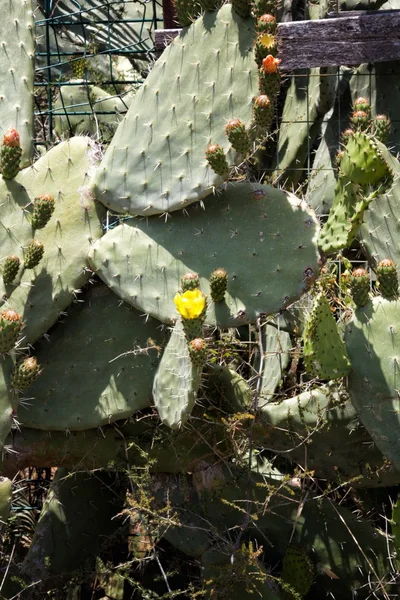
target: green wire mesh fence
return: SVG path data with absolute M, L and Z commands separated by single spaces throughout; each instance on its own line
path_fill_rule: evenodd
M 154 58 L 154 32 L 162 21 L 162 5 L 156 0 L 141 2 L 127 0 L 123 2 L 87 0 L 38 0 L 35 12 L 36 38 L 36 79 L 35 83 L 36 111 L 36 142 L 51 145 L 57 138 L 67 134 L 100 132 L 102 139 L 106 140 L 112 133 L 120 117 L 128 108 L 129 100 L 146 75 Z

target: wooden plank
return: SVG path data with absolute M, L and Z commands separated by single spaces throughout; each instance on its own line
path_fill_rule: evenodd
M 391 11 L 355 11 L 329 14 L 330 18 L 311 21 L 303 21 L 282 23 L 278 24 L 278 41 L 279 45 L 278 56 L 281 61 L 280 67 L 282 71 L 290 71 L 301 68 L 352 65 L 400 60 L 400 9 Z M 155 30 L 155 41 L 156 49 L 162 51 L 178 34 L 181 29 L 176 29 Z
M 374 63 L 396 60 L 400 60 L 400 11 L 365 11 L 362 15 L 343 16 L 339 13 L 340 17 L 309 21 L 282 23 L 278 25 L 278 33 L 279 47 L 278 56 L 282 61 L 280 67 L 283 71 L 291 71 L 299 68 L 350 65 L 356 65 L 369 62 Z

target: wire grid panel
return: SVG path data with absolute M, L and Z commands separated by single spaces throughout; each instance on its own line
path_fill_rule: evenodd
M 36 72 L 35 89 L 36 107 L 35 118 L 37 143 L 52 145 L 57 138 L 76 133 L 93 133 L 88 120 L 95 114 L 97 120 L 104 122 L 116 115 L 126 112 L 128 105 L 128 98 L 145 78 L 154 59 L 154 32 L 162 20 L 162 5 L 156 0 L 141 2 L 127 0 L 123 2 L 91 0 L 37 0 L 35 11 L 36 39 Z M 104 97 L 116 100 L 106 103 Z

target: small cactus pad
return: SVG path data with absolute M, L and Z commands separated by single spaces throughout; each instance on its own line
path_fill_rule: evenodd
M 283 558 L 282 573 L 282 579 L 296 592 L 302 597 L 307 594 L 312 584 L 314 576 L 314 569 L 311 561 L 304 550 L 296 544 L 291 543 L 288 547 Z
M 353 183 L 361 185 L 377 185 L 383 178 L 389 174 L 388 166 L 384 158 L 381 154 L 378 146 L 371 137 L 360 131 L 356 131 L 348 140 L 344 150 L 344 155 L 341 160 L 340 165 L 340 171 Z
M 4 283 L 9 284 L 13 282 L 17 275 L 21 264 L 21 262 L 18 256 L 13 255 L 7 257 L 4 261 L 3 266 L 3 270 L 2 274 Z
M 313 304 L 312 310 L 306 325 L 303 336 L 304 342 L 304 360 L 307 373 L 311 376 L 329 380 L 343 377 L 349 374 L 351 370 L 351 364 L 347 354 L 346 348 L 339 334 L 336 323 L 331 311 L 329 303 L 324 293 L 320 292 L 316 297 Z
M 201 291 L 210 296 L 209 274 L 222 265 L 228 274 L 228 285 L 224 302 L 208 304 L 206 324 L 230 327 L 255 321 L 261 313 L 272 314 L 295 301 L 308 287 L 309 281 L 319 273 L 319 255 L 316 246 L 318 227 L 313 211 L 293 195 L 271 187 L 257 184 L 235 183 L 227 186 L 225 191 L 204 201 L 204 211 L 200 205 L 189 207 L 185 212 L 177 213 L 166 223 L 161 219 L 138 220 L 133 218 L 108 231 L 105 236 L 94 245 L 89 256 L 90 265 L 115 293 L 127 302 L 166 323 L 173 323 L 177 316 L 173 298 L 180 288 L 182 275 L 188 271 L 199 273 Z
M 43 373 L 29 390 L 30 404 L 19 409 L 19 417 L 25 426 L 45 430 L 68 430 L 75 431 L 98 427 L 119 419 L 127 418 L 137 411 L 148 406 L 151 400 L 151 387 L 157 363 L 158 345 L 161 341 L 156 322 L 152 320 L 144 321 L 138 312 L 121 304 L 118 298 L 103 284 L 91 288 L 82 298 L 83 302 L 73 305 L 68 311 L 68 316 L 54 327 L 49 340 L 44 340 L 35 344 L 35 353 L 43 369 Z
M 181 279 L 181 288 L 183 293 L 187 291 L 188 290 L 194 290 L 200 287 L 200 279 L 198 274 L 196 273 L 188 272 L 183 275 Z
M 44 247 L 43 243 L 37 240 L 33 240 L 27 247 L 25 250 L 24 259 L 24 265 L 25 269 L 33 269 L 38 266 L 43 257 L 44 253 Z
M 172 429 L 176 429 L 182 426 L 188 419 L 195 404 L 200 383 L 202 367 L 192 362 L 181 318 L 179 319 L 173 329 L 168 343 L 165 348 L 154 379 L 153 388 L 153 400 L 159 414 L 161 421 Z
M 213 302 L 223 302 L 228 283 L 228 275 L 226 271 L 222 268 L 218 268 L 211 274 L 210 279 L 210 292 Z
M 252 19 L 243 20 L 232 11 L 232 5 L 226 4 L 217 12 L 208 12 L 175 38 L 156 62 L 145 82 L 136 94 L 126 116 L 119 126 L 114 137 L 94 178 L 94 192 L 97 199 L 116 212 L 147 216 L 178 210 L 212 193 L 214 186 L 221 184 L 221 177 L 210 168 L 205 157 L 206 146 L 213 144 L 223 147 L 226 142 L 225 126 L 230 119 L 237 118 L 250 124 L 252 110 L 251 101 L 257 90 L 258 73 L 252 50 L 254 24 Z M 240 159 L 231 147 L 225 155 L 230 167 Z
M 9 309 L 5 309 L 0 312 L 0 354 L 8 353 L 13 349 L 17 341 L 23 325 L 22 318 L 16 311 Z
M 366 305 L 369 301 L 370 281 L 370 275 L 364 268 L 358 268 L 353 270 L 352 276 L 350 281 L 350 285 L 351 293 L 353 300 L 357 307 L 361 307 Z
M 35 229 L 41 229 L 45 227 L 53 214 L 55 207 L 54 197 L 46 194 L 35 198 L 34 203 L 34 208 L 31 220 L 32 227 Z
M 20 146 L 20 138 L 18 133 L 14 128 L 10 128 L 5 133 L 3 139 L 3 143 L 0 149 L 0 171 L 4 179 L 10 180 L 16 176 L 20 169 L 20 162 L 22 154 L 22 150 Z
M 19 391 L 23 391 L 27 388 L 33 383 L 40 373 L 40 366 L 37 361 L 36 357 L 28 357 L 17 363 L 17 364 L 13 372 L 11 380 L 11 387 Z
M 400 345 L 399 341 L 400 327 L 400 301 L 375 297 L 366 306 L 356 310 L 352 319 L 345 329 L 345 342 L 353 368 L 348 380 L 348 388 L 352 402 L 363 424 L 382 453 L 393 462 L 396 469 L 400 469 L 400 426 L 398 417 L 399 405 L 399 381 Z
M 399 292 L 399 285 L 396 265 L 394 263 L 391 259 L 382 259 L 378 264 L 376 268 L 377 277 L 379 286 L 379 290 L 384 298 L 394 298 L 398 296 Z
M 334 200 L 328 218 L 321 231 L 320 237 L 318 241 L 319 246 L 324 253 L 330 254 L 349 246 L 355 237 L 363 220 L 364 214 L 369 205 L 371 200 L 359 195 L 350 181 L 342 175 L 336 183 Z M 339 163 L 341 167 L 343 159 L 343 155 Z
M 227 176 L 229 169 L 224 150 L 217 144 L 210 144 L 207 148 L 205 154 L 207 161 L 211 168 L 214 172 L 222 177 Z

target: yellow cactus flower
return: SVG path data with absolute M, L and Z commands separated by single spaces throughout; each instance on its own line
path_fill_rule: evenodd
M 276 44 L 276 37 L 271 34 L 265 33 L 260 36 L 259 37 L 259 41 L 262 46 L 266 48 L 273 48 Z
M 188 290 L 182 294 L 175 294 L 174 302 L 180 315 L 185 319 L 194 319 L 199 318 L 203 311 L 206 305 L 206 296 L 198 289 L 193 290 Z

